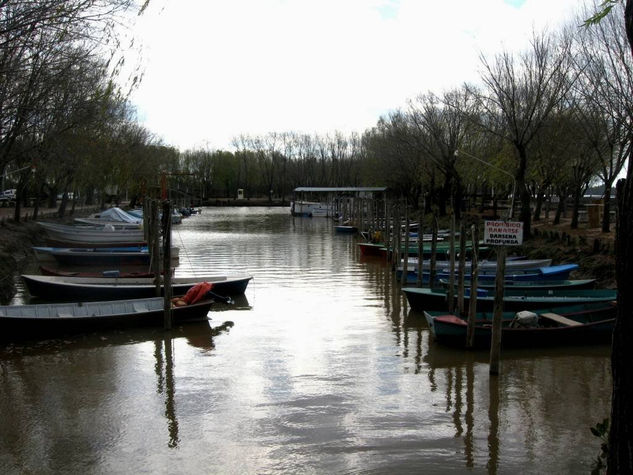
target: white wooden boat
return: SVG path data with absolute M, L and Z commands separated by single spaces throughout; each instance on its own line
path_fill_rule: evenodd
M 44 222 L 38 222 L 38 225 L 42 227 L 46 233 L 48 239 L 56 243 L 66 243 L 67 246 L 83 246 L 87 245 L 96 246 L 109 246 L 132 245 L 144 243 L 144 231 L 138 226 L 134 229 L 116 229 L 105 226 L 100 227 L 90 226 L 78 226 Z

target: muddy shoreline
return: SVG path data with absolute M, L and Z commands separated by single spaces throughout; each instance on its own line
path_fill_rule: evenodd
M 7 221 L 0 224 L 0 277 L 0 304 L 7 305 L 16 293 L 15 279 L 29 262 L 32 260 L 33 256 L 32 246 L 40 245 L 45 242 L 43 230 L 34 222 L 16 223 L 12 221 Z

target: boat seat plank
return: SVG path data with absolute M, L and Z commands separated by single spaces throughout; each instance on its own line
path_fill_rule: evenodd
M 554 321 L 564 326 L 576 326 L 581 325 L 581 323 L 570 319 L 558 314 L 547 312 L 549 313 L 544 313 L 540 314 L 540 316 L 549 320 Z

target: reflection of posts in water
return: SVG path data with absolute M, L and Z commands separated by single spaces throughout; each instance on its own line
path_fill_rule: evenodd
M 492 331 L 490 347 L 490 362 L 489 373 L 492 375 L 498 375 L 500 370 L 500 359 L 502 332 L 502 319 L 504 292 L 504 285 L 506 250 L 505 246 L 499 246 L 497 252 L 497 263 L 495 281 L 494 310 L 493 315 Z
M 155 348 L 154 352 L 155 364 L 154 368 L 157 379 L 157 393 L 162 394 L 164 390 L 163 364 L 164 366 L 162 347 L 162 340 L 155 340 L 154 344 Z
M 474 464 L 474 373 L 474 360 L 469 353 L 462 366 L 451 366 L 446 369 L 446 412 L 452 411 L 452 418 L 455 429 L 455 438 L 462 437 L 464 442 L 464 450 L 465 464 L 467 468 L 473 468 Z M 432 392 L 436 389 L 435 377 L 432 370 L 429 370 L 429 377 Z
M 177 447 L 179 442 L 178 429 L 178 422 L 176 416 L 174 395 L 175 394 L 173 368 L 172 339 L 166 332 L 165 334 L 165 380 L 166 388 L 165 413 L 168 423 L 169 441 L 168 446 L 171 448 Z
M 488 446 L 489 454 L 487 466 L 488 472 L 490 474 L 496 474 L 498 469 L 499 447 L 499 439 L 498 435 L 499 427 L 499 380 L 498 376 L 490 375 L 489 380 L 489 409 L 488 413 L 490 426 L 489 427 Z
M 465 415 L 466 433 L 464 437 L 466 464 L 467 468 L 472 468 L 474 463 L 473 454 L 473 449 L 474 405 L 474 364 L 471 358 L 466 363 L 466 411 Z
M 173 368 L 172 338 L 166 331 L 164 339 L 164 359 L 163 356 L 163 340 L 155 340 L 155 349 L 154 353 L 155 359 L 155 371 L 157 378 L 157 394 L 165 394 L 165 415 L 167 420 L 169 437 L 168 447 L 172 448 L 177 447 L 179 442 L 178 429 L 178 422 L 176 417 L 175 404 L 175 394 Z
M 454 380 L 455 392 L 455 400 L 454 404 L 453 421 L 455 425 L 456 432 L 455 437 L 460 437 L 463 433 L 463 429 L 461 417 L 462 401 L 462 374 L 461 367 L 456 367 L 455 370 Z

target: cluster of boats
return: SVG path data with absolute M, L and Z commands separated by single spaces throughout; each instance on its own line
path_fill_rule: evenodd
M 549 345 L 609 343 L 615 321 L 617 290 L 596 288 L 595 279 L 570 279 L 570 273 L 579 268 L 577 264 L 552 265 L 552 259 L 529 259 L 519 256 L 507 257 L 505 264 L 502 327 L 502 346 L 507 347 L 529 347 Z M 461 347 L 466 345 L 467 324 L 466 316 L 448 312 L 450 298 L 456 299 L 457 291 L 449 292 L 449 286 L 455 285 L 457 262 L 454 267 L 452 284 L 450 278 L 449 244 L 444 240 L 436 244 L 436 264 L 434 281 L 430 283 L 431 249 L 430 237 L 425 236 L 422 245 L 422 256 L 418 256 L 420 247 L 416 241 L 417 235 L 411 235 L 405 272 L 403 259 L 396 269 L 396 278 L 403 283 L 402 289 L 412 310 L 423 313 L 433 337 L 438 342 Z M 495 260 L 484 259 L 478 262 L 478 287 L 473 291 L 470 281 L 471 260 L 467 260 L 465 266 L 463 307 L 467 314 L 471 298 L 476 300 L 475 335 L 475 347 L 489 347 L 491 338 L 497 264 Z M 393 251 L 384 244 L 364 242 L 359 244 L 361 255 L 390 256 Z M 422 281 L 422 287 L 411 285 Z
M 46 303 L 0 306 L 0 338 L 7 339 L 47 337 L 70 332 L 80 332 L 88 329 L 117 328 L 146 325 L 162 325 L 164 316 L 163 284 L 149 271 L 150 253 L 144 240 L 141 217 L 132 215 L 117 207 L 107 212 L 77 220 L 74 225 L 40 222 L 50 244 L 62 244 L 66 247 L 34 247 L 35 254 L 41 264 L 41 275 L 23 274 L 21 278 L 32 297 L 48 301 Z M 196 303 L 172 308 L 172 321 L 177 324 L 184 321 L 205 320 L 213 302 L 244 294 L 252 275 L 202 275 L 189 278 L 171 277 L 171 294 L 180 297 L 202 282 L 210 284 L 212 290 Z M 178 252 L 176 247 L 171 254 L 177 258 Z

